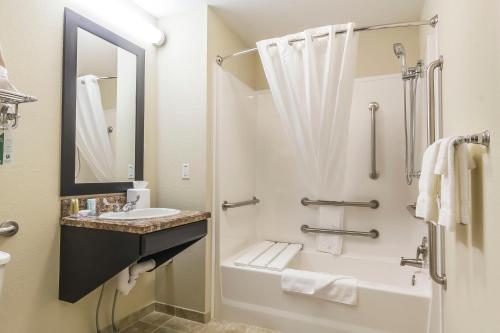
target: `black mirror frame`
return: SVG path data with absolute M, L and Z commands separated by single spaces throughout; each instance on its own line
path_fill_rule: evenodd
M 144 93 L 145 71 L 145 50 L 105 28 L 65 7 L 64 18 L 64 39 L 63 62 L 63 100 L 61 150 L 61 177 L 60 192 L 61 196 L 126 192 L 127 189 L 132 187 L 132 182 L 90 183 L 75 183 L 75 151 L 76 141 L 75 137 L 76 125 L 76 86 L 77 64 L 77 49 L 78 27 L 132 53 L 137 56 L 136 105 L 135 173 L 135 180 L 143 180 L 144 156 Z

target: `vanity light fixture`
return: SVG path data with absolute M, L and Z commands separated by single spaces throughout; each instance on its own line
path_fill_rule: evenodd
M 166 42 L 167 39 L 166 36 L 165 32 L 158 29 L 152 35 L 152 44 L 158 47 L 159 47 L 163 46 Z

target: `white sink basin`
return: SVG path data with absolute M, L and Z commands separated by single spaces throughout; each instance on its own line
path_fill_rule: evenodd
M 98 217 L 102 219 L 117 220 L 130 220 L 145 219 L 166 217 L 178 214 L 180 213 L 180 210 L 167 208 L 145 208 L 143 209 L 135 209 L 128 212 L 108 212 L 102 214 Z
M 10 254 L 0 251 L 0 294 L 1 292 L 4 278 L 5 270 L 5 265 L 9 262 L 11 258 Z

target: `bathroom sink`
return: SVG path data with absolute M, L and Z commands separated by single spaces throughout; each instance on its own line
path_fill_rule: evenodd
M 128 212 L 109 212 L 101 214 L 99 218 L 103 219 L 116 220 L 134 220 L 141 219 L 158 218 L 172 216 L 180 213 L 180 210 L 167 208 L 145 208 L 143 209 L 135 209 Z

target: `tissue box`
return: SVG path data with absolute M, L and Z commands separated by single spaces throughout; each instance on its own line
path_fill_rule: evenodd
M 136 200 L 137 196 L 140 195 L 140 198 L 136 205 L 135 209 L 146 208 L 150 208 L 150 189 L 128 189 L 127 192 L 127 202 L 133 201 Z

